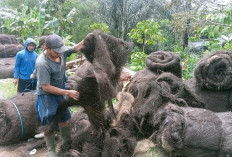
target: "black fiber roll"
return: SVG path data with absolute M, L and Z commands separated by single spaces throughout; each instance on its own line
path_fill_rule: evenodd
M 204 88 L 212 90 L 221 90 L 230 89 L 232 86 L 232 52 L 230 51 L 217 51 L 201 59 L 196 66 L 194 72 L 194 76 L 196 80 L 197 85 L 201 88 Z
M 146 66 L 152 71 L 159 74 L 163 72 L 168 72 L 172 73 L 177 76 L 177 77 L 182 78 L 182 68 L 180 62 L 180 58 L 177 54 L 173 52 L 163 51 L 157 51 L 148 55 L 146 59 Z

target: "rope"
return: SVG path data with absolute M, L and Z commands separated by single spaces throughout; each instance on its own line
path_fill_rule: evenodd
M 30 79 L 32 80 L 30 83 L 30 84 L 28 84 L 22 93 L 22 97 L 26 91 L 30 91 L 32 90 L 27 88 L 31 86 L 29 85 L 32 85 L 32 89 L 34 85 L 34 79 Z
M 15 107 L 18 113 L 20 119 L 21 125 L 22 130 L 21 128 L 22 131 L 21 132 L 21 137 L 20 138 L 24 137 L 23 136 L 23 124 L 21 116 L 19 111 L 16 105 L 13 101 L 10 100 L 8 101 L 12 101 L 11 102 Z
M 10 38 L 10 42 L 12 45 L 12 39 L 10 35 L 9 40 Z
M 19 46 L 18 48 L 18 43 L 16 46 L 18 51 L 20 51 Z
M 5 45 L 2 46 L 4 46 L 4 50 L 5 58 L 7 58 L 6 49 L 5 50 Z

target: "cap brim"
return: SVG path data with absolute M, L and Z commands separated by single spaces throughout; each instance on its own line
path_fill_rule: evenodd
M 59 48 L 53 49 L 55 52 L 59 53 L 63 53 L 69 49 L 69 47 L 68 47 L 64 45 L 65 46 L 63 46 Z
M 41 44 L 36 48 L 40 48 L 42 44 Z

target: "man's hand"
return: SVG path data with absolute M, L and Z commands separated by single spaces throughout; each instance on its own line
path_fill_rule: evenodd
M 16 85 L 18 84 L 19 80 L 20 79 L 13 79 L 13 84 Z
M 74 47 L 75 52 L 77 52 L 81 50 L 84 46 L 84 40 L 80 41 L 82 42 L 77 43 Z
M 35 78 L 33 72 L 30 76 L 31 79 L 34 79 Z
M 74 100 L 78 100 L 80 95 L 78 91 L 72 90 L 67 90 L 66 95 L 67 96 L 73 98 Z

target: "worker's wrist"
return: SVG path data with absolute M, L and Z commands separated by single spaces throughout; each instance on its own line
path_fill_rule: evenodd
M 69 96 L 69 91 L 67 89 L 65 92 L 65 96 Z

